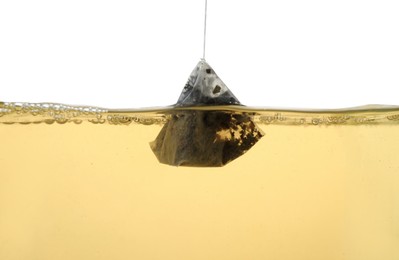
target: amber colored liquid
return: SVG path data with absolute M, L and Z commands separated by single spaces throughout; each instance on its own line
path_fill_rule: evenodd
M 392 108 L 328 111 L 298 111 L 247 109 L 265 135 L 255 146 L 242 156 L 223 167 L 209 168 L 176 167 L 159 164 L 148 143 L 154 140 L 167 118 L 164 111 L 115 111 L 67 108 L 0 103 L 0 259 L 8 260 L 19 259 L 78 259 L 199 260 L 209 259 L 338 260 L 399 260 L 399 109 Z

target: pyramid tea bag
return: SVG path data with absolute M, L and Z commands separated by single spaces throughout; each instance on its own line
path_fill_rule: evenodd
M 153 151 L 161 163 L 176 166 L 213 167 L 222 166 L 242 155 L 252 147 L 263 135 L 252 120 L 250 115 L 243 113 L 217 110 L 213 110 L 211 106 L 236 105 L 241 105 L 239 101 L 216 74 L 212 68 L 202 59 L 197 65 L 191 74 L 182 92 L 168 121 L 163 127 L 156 139 L 150 145 Z

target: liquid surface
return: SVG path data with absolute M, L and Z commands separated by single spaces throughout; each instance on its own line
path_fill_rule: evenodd
M 178 111 L 172 108 L 140 110 L 112 110 L 90 107 L 79 107 L 55 104 L 0 103 L 0 259 L 215 259 L 272 259 L 277 260 L 300 259 L 399 260 L 399 111 L 398 107 L 366 107 L 343 110 L 317 111 L 302 111 L 233 107 L 203 107 L 202 110 L 218 110 L 250 114 L 265 136 L 245 154 L 223 167 L 213 168 L 173 167 L 158 162 L 149 145 L 154 140 L 172 112 Z

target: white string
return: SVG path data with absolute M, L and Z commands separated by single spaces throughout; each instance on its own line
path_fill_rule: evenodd
M 204 27 L 203 44 L 203 55 L 202 59 L 205 60 L 205 56 L 206 42 L 206 34 L 207 18 L 207 0 L 205 0 L 205 12 L 204 23 Z

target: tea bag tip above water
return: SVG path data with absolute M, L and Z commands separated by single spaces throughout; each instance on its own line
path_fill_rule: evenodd
M 213 167 L 223 166 L 229 162 L 241 156 L 253 146 L 263 135 L 252 120 L 250 116 L 245 113 L 218 110 L 213 110 L 172 110 L 170 118 L 160 132 L 155 141 L 151 142 L 150 145 L 159 162 L 174 166 Z M 238 100 L 217 75 L 210 65 L 202 59 L 193 70 L 181 94 L 175 107 L 189 107 L 235 105 L 241 105 Z
M 200 60 L 190 75 L 188 80 L 177 102 L 176 106 L 190 106 L 213 105 L 240 105 L 240 102 L 238 100 L 218 76 L 209 64 L 204 60 Z

